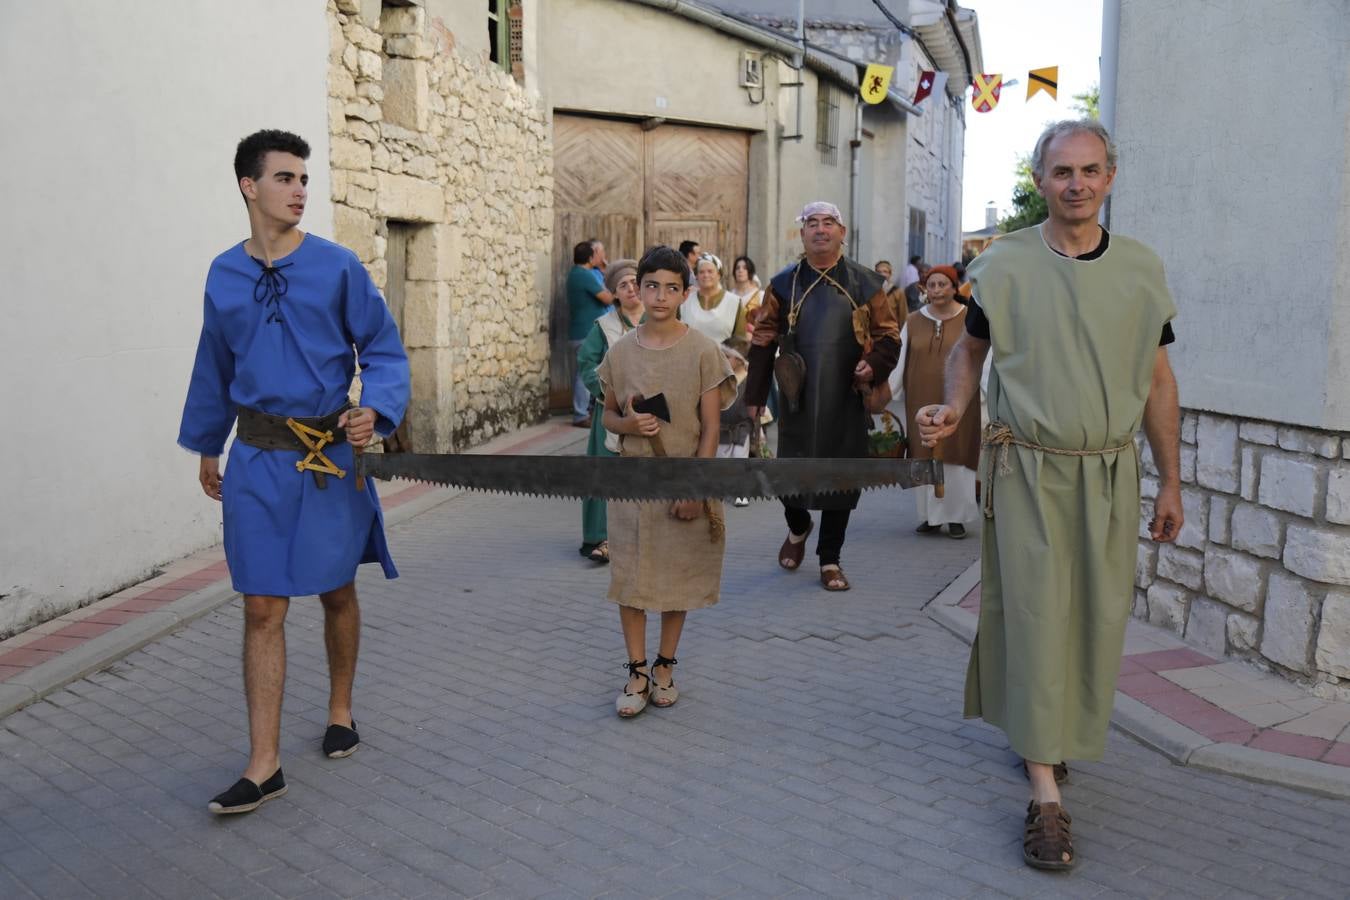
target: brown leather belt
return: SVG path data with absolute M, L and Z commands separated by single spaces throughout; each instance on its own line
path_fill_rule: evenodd
M 338 419 L 351 406 L 349 402 L 329 415 L 309 417 L 290 417 L 274 415 L 244 407 L 238 407 L 237 439 L 250 446 L 266 450 L 286 450 L 306 454 L 296 465 L 297 472 L 311 472 L 319 489 L 326 489 L 326 475 L 333 474 L 340 478 L 345 477 L 345 470 L 338 468 L 323 452 L 324 448 L 346 441 L 345 430 L 338 426 Z

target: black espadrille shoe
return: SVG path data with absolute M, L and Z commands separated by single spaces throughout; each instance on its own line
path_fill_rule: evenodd
M 251 812 L 267 801 L 285 795 L 287 788 L 282 771 L 279 767 L 275 774 L 260 785 L 246 778 L 240 778 L 232 787 L 213 798 L 207 807 L 211 813 L 221 815 Z
M 336 724 L 329 725 L 325 733 L 322 744 L 322 750 L 325 756 L 332 759 L 346 758 L 355 752 L 359 745 L 359 736 L 355 728 L 355 723 L 353 718 L 350 728 Z

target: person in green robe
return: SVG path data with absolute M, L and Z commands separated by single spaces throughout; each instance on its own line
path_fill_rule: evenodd
M 593 411 L 603 411 L 603 389 L 596 371 L 611 345 L 625 333 L 640 324 L 644 311 L 637 287 L 637 260 L 621 259 L 609 264 L 604 281 L 605 289 L 616 298 L 616 305 L 595 320 L 588 335 L 577 349 L 577 372 L 591 395 Z M 606 501 L 600 498 L 586 498 L 582 503 L 583 541 L 579 551 L 581 555 L 599 564 L 609 564 Z M 587 456 L 615 456 L 618 451 L 618 437 L 606 431 L 601 421 L 603 416 L 592 413 L 587 448 Z
M 915 419 L 921 442 L 930 447 L 953 434 L 976 392 L 985 358 L 992 352 L 981 463 L 986 521 L 983 533 L 981 611 L 967 677 L 965 713 L 1000 727 L 1025 761 L 1032 794 L 1024 830 L 1024 860 L 1034 868 L 1067 869 L 1075 862 L 1069 818 L 1056 783 L 1068 776 L 1063 760 L 1102 757 L 1131 604 L 1140 508 L 1139 463 L 1134 438 L 1142 423 L 1161 477 L 1149 533 L 1155 541 L 1174 541 L 1183 523 L 1179 470 L 1179 400 L 1167 353 L 1175 309 L 1158 255 L 1136 240 L 1108 232 L 1098 224 L 1098 211 L 1112 188 L 1117 152 L 1106 129 L 1094 120 L 1058 122 L 1041 134 L 1032 157 L 1033 177 L 1050 213 L 1046 222 L 1003 236 L 973 261 L 967 270 L 974 289 L 965 331 L 948 360 L 943 403 L 918 409 Z

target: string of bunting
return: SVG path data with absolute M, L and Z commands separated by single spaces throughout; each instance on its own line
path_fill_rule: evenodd
M 977 73 L 974 78 L 971 102 L 976 112 L 987 113 L 995 109 L 999 103 L 1002 88 L 1017 84 L 1016 80 L 1005 82 L 1002 73 Z M 895 67 L 878 64 L 868 64 L 860 87 L 860 96 L 868 104 L 877 104 L 886 99 Z M 1052 101 L 1057 102 L 1058 78 L 1058 65 L 1028 70 L 1026 101 L 1039 93 L 1046 92 Z M 945 90 L 949 75 L 945 71 L 921 70 L 912 103 L 919 107 L 933 94 L 941 95 Z

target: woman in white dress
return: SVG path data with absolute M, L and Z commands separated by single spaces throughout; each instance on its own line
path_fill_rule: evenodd
M 680 308 L 680 320 L 719 343 L 738 337 L 744 339 L 746 335 L 746 312 L 745 305 L 740 296 L 725 289 L 722 283 L 723 273 L 721 261 L 715 256 L 705 253 L 698 259 L 695 270 L 697 290 L 684 301 Z

